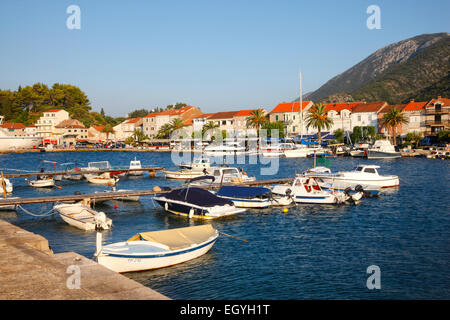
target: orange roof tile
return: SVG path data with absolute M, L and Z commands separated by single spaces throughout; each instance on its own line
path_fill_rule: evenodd
M 93 126 L 91 127 L 98 131 L 100 132 L 106 127 L 103 125 L 99 125 L 101 126 Z
M 16 129 L 24 129 L 25 127 L 25 125 L 21 123 L 9 123 L 7 122 L 1 125 L 2 128 L 11 129 L 15 130 Z
M 197 116 L 194 117 L 194 119 L 203 118 L 208 118 L 214 114 L 215 113 L 204 113 L 204 114 Z
M 348 110 L 352 111 L 354 107 L 364 102 L 349 102 L 347 103 L 337 103 L 325 104 L 325 109 L 327 112 L 332 110 L 337 112 L 338 113 L 345 109 Z
M 208 119 L 212 119 L 210 120 L 217 119 L 229 119 L 234 117 L 238 112 L 239 111 L 230 111 L 228 112 L 218 112 L 211 115 Z
M 54 112 L 58 112 L 63 110 L 61 109 L 50 109 L 52 110 L 43 111 L 48 113 L 49 112 L 53 113 Z
M 426 107 L 430 107 L 435 104 L 434 103 L 438 102 L 438 101 L 443 103 L 444 106 L 450 106 L 450 99 L 446 98 L 444 98 L 438 97 L 437 99 L 433 99 L 429 102 L 428 103 L 426 106 Z
M 279 104 L 269 113 L 276 113 L 295 112 L 300 112 L 300 103 L 298 102 L 284 102 Z M 302 110 L 303 110 L 313 101 L 302 101 Z
M 419 111 L 424 109 L 427 102 L 416 102 L 413 100 L 411 100 L 405 107 L 403 110 L 404 111 Z
M 365 103 L 361 103 L 355 106 L 352 111 L 353 113 L 372 112 L 379 112 L 386 104 L 387 106 L 387 102 L 383 101 L 379 102 Z
M 393 109 L 397 109 L 399 111 L 403 111 L 406 106 L 406 104 L 399 104 L 395 105 L 388 105 L 381 110 L 380 113 L 387 113 L 391 110 Z
M 234 116 L 235 117 L 249 117 L 253 111 L 258 110 L 263 110 L 264 113 L 266 111 L 263 109 L 251 109 L 249 110 L 241 110 L 237 112 Z
M 127 118 L 126 123 L 134 123 L 138 122 L 141 118 L 139 116 L 138 118 L 134 118 L 128 119 Z

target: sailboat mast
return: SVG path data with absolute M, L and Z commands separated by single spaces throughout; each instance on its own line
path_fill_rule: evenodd
M 300 142 L 303 138 L 303 117 L 302 100 L 302 74 L 300 71 L 299 75 L 300 85 L 300 95 L 299 99 L 300 105 L 301 123 L 300 125 L 301 127 L 301 138 Z

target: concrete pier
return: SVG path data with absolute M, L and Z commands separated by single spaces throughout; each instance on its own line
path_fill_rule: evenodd
M 122 275 L 112 271 L 83 256 L 73 252 L 54 254 L 51 249 L 47 240 L 42 236 L 29 232 L 0 219 L 0 300 L 121 300 L 125 299 L 136 300 L 169 300 L 169 298 Z M 79 273 L 79 281 L 74 280 Z

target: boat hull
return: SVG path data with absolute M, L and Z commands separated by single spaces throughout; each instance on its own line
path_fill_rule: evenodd
M 320 177 L 326 183 L 333 184 L 342 188 L 350 187 L 353 188 L 358 185 L 366 186 L 369 191 L 371 186 L 375 186 L 381 188 L 387 188 L 396 187 L 400 186 L 398 177 L 390 177 L 382 178 L 374 180 L 370 179 L 363 179 L 341 178 L 332 178 Z
M 182 263 L 194 259 L 203 255 L 208 252 L 217 240 L 217 236 L 210 240 L 209 240 L 194 247 L 163 253 L 147 255 L 134 255 L 106 254 L 108 255 L 101 254 L 97 259 L 98 263 L 116 272 L 120 273 L 156 269 L 170 266 Z
M 251 198 L 247 199 L 228 197 L 220 196 L 220 197 L 231 201 L 234 203 L 235 207 L 244 208 L 267 208 L 271 205 L 271 201 L 267 198 L 266 199 L 256 198 Z
M 0 151 L 7 151 L 23 149 L 32 149 L 33 147 L 37 147 L 40 144 L 41 138 L 29 137 L 0 137 Z
M 47 188 L 54 187 L 54 180 L 52 179 L 49 179 L 45 180 L 33 180 L 29 182 L 29 185 L 33 187 L 40 188 Z
M 172 171 L 164 170 L 163 172 L 165 175 L 167 180 L 168 179 L 173 179 L 177 180 L 177 179 L 181 180 L 190 179 L 198 177 L 205 175 L 202 171 L 189 171 L 185 172 L 181 171 Z
M 390 152 L 374 151 L 368 150 L 367 155 L 367 159 L 392 159 L 401 158 L 401 153 L 397 152 Z

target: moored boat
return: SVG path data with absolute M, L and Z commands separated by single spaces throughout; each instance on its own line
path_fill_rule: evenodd
M 395 150 L 395 147 L 387 140 L 376 140 L 372 147 L 367 150 L 367 159 L 390 159 L 401 158 L 401 153 Z
M 133 176 L 141 176 L 143 175 L 143 171 L 132 171 L 132 169 L 142 169 L 142 166 L 140 160 L 136 160 L 136 156 L 135 159 L 131 161 L 130 162 L 129 168 L 128 175 Z
M 86 231 L 91 231 L 97 229 L 101 229 L 105 230 L 109 229 L 112 225 L 112 220 L 106 216 L 103 212 L 98 212 L 90 208 L 88 203 L 84 201 L 79 202 L 74 204 L 59 204 L 54 206 L 54 209 L 57 210 L 60 216 L 64 221 L 70 225 Z
M 119 178 L 114 176 L 111 176 L 109 172 L 104 172 L 103 174 L 96 176 L 91 176 L 87 178 L 88 182 L 95 184 L 106 185 L 110 185 L 108 186 L 115 185 L 119 180 Z
M 233 186 L 223 186 L 217 191 L 216 195 L 222 198 L 232 201 L 236 207 L 245 208 L 266 208 L 270 206 L 272 202 L 272 197 L 271 190 L 267 188 L 261 187 L 234 186 Z
M 218 231 L 209 224 L 204 225 L 149 232 L 144 232 L 137 234 L 126 241 L 102 246 L 101 241 L 101 233 L 97 240 L 97 246 L 96 259 L 98 263 L 116 272 L 127 272 L 148 270 L 166 267 L 188 261 L 194 259 L 203 255 L 209 251 L 216 241 L 219 235 Z
M 36 180 L 33 180 L 29 181 L 29 185 L 36 188 L 46 188 L 53 187 L 55 186 L 55 182 L 53 178 L 49 176 L 38 176 Z

